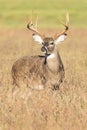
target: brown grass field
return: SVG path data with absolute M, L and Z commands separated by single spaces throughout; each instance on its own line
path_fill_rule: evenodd
M 39 91 L 31 90 L 28 88 L 17 88 L 16 87 L 14 95 L 12 92 L 13 88 L 11 76 L 11 68 L 13 64 L 17 59 L 26 55 L 37 55 L 41 53 L 40 50 L 40 45 L 34 43 L 32 39 L 31 34 L 27 29 L 1 29 L 0 32 L 0 130 L 87 130 L 87 30 L 85 29 L 73 29 L 71 28 L 68 34 L 68 37 L 66 41 L 60 45 L 58 45 L 58 48 L 64 64 L 65 68 L 65 72 L 66 74 L 64 82 L 61 87 L 60 90 L 54 91 L 50 90 L 46 87 L 43 91 Z M 41 30 L 45 32 L 46 32 L 46 34 L 52 35 L 57 31 L 50 29 L 52 30 Z

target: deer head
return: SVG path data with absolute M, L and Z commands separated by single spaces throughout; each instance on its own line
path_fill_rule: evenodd
M 33 32 L 33 36 L 32 34 L 34 41 L 35 41 L 41 44 L 42 46 L 41 51 L 46 53 L 47 54 L 51 54 L 55 49 L 56 45 L 60 43 L 66 39 L 67 35 L 66 31 L 67 32 L 69 28 L 68 24 L 69 22 L 69 15 L 67 12 L 66 17 L 66 23 L 61 22 L 64 26 L 65 28 L 62 32 L 57 34 L 53 37 L 46 37 L 41 34 L 37 29 L 37 19 L 36 21 L 36 25 L 35 29 L 33 26 L 32 19 L 30 22 L 27 26 L 28 29 Z

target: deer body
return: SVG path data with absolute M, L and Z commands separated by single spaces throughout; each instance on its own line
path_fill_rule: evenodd
M 51 86 L 57 88 L 58 88 L 62 81 L 64 77 L 64 68 L 60 57 L 57 51 L 55 55 L 55 53 L 48 56 L 47 55 L 46 63 L 44 63 L 45 59 L 45 56 L 30 56 L 32 57 L 28 56 L 24 57 L 15 62 L 12 68 L 12 71 L 13 83 L 18 86 L 20 87 L 21 85 L 29 87 L 33 89 L 41 90 L 48 86 L 51 87 Z
M 63 80 L 65 74 L 63 64 L 61 59 L 56 45 L 65 40 L 66 36 L 66 31 L 68 30 L 68 26 L 64 24 L 62 24 L 66 27 L 65 30 L 54 38 L 50 37 L 44 37 L 36 30 L 38 29 L 34 29 L 33 26 L 32 22 L 26 26 L 30 30 L 34 32 L 33 37 L 33 39 L 37 42 L 41 44 L 41 51 L 44 52 L 45 55 L 43 56 L 27 56 L 20 59 L 14 63 L 12 69 L 12 73 L 13 83 L 18 86 L 24 86 L 29 87 L 33 89 L 41 90 L 45 88 L 46 87 L 53 87 L 51 88 L 55 89 L 59 88 L 60 85 Z M 67 14 L 67 23 L 69 20 L 69 18 Z M 37 26 L 37 23 L 36 24 Z

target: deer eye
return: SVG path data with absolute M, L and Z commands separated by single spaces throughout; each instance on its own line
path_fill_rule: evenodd
M 53 45 L 55 43 L 51 42 L 50 45 Z

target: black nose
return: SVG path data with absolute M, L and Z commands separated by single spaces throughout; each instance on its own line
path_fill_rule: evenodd
M 46 46 L 42 46 L 41 50 L 42 52 L 46 52 L 47 51 L 45 47 Z

